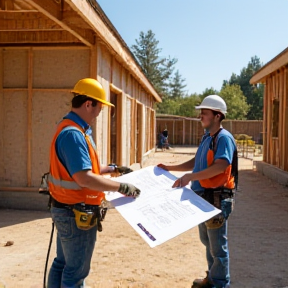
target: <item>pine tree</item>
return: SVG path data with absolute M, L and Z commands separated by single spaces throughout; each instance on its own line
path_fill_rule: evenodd
M 169 58 L 161 58 L 160 54 L 162 50 L 158 47 L 159 41 L 155 39 L 155 34 L 150 29 L 146 34 L 142 31 L 140 32 L 139 39 L 136 39 L 136 44 L 132 45 L 131 49 L 138 61 L 142 68 L 145 75 L 151 82 L 155 88 L 158 93 L 163 96 L 167 94 L 169 86 L 169 79 L 172 73 L 173 73 L 174 65 L 177 61 L 177 59 L 168 57 Z
M 222 89 L 227 85 L 239 85 L 243 93 L 247 100 L 247 102 L 250 108 L 247 114 L 247 119 L 252 120 L 257 120 L 263 118 L 263 102 L 264 86 L 261 84 L 256 86 L 250 85 L 250 79 L 252 78 L 253 74 L 257 72 L 262 66 L 261 62 L 259 57 L 256 56 L 252 57 L 247 66 L 240 71 L 240 75 L 236 75 L 234 72 L 228 81 L 227 80 L 223 81 Z
M 179 72 L 179 70 L 177 70 L 169 85 L 170 86 L 169 97 L 171 97 L 174 99 L 178 99 L 184 97 L 185 93 L 185 92 L 184 88 L 188 85 L 184 84 L 185 80 L 186 79 L 183 79 Z

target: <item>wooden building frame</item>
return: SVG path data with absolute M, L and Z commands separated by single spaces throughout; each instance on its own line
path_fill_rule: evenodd
M 48 169 L 49 142 L 54 130 L 53 124 L 59 120 L 59 114 L 69 111 L 69 103 L 71 99 L 71 88 L 82 77 L 89 77 L 97 79 L 105 89 L 108 99 L 116 97 L 117 108 L 116 131 L 116 159 L 112 155 L 112 145 L 111 122 L 113 111 L 106 106 L 92 127 L 96 144 L 100 153 L 102 163 L 107 164 L 114 160 L 120 165 L 142 164 L 145 154 L 155 147 L 155 117 L 154 102 L 161 102 L 161 98 L 144 74 L 138 63 L 124 41 L 96 1 L 88 0 L 0 0 L 0 191 L 36 191 L 39 185 L 40 175 Z M 21 146 L 13 142 L 17 135 L 9 136 L 13 123 L 17 123 L 14 133 L 19 134 Z M 17 104 L 20 114 L 13 110 L 13 98 Z M 51 107 L 54 98 L 61 107 Z M 21 163 L 21 167 L 17 167 L 17 163 Z M 42 101 L 43 106 L 37 103 Z
M 264 99 L 263 118 L 263 161 L 285 171 L 288 171 L 288 48 L 287 48 L 261 68 L 258 72 L 254 74 L 250 81 L 251 84 L 257 85 L 257 83 L 261 83 L 265 85 Z

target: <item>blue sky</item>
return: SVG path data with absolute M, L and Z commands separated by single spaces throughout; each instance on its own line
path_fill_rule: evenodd
M 161 56 L 170 56 L 178 59 L 176 66 L 182 76 L 186 79 L 188 93 L 200 93 L 211 87 L 220 90 L 224 79 L 229 79 L 232 73 L 239 74 L 240 70 L 247 65 L 251 57 L 257 55 L 264 64 L 288 47 L 288 0 L 151 0 L 97 0 L 104 11 L 129 47 L 134 44 L 139 35 L 140 31 L 146 32 L 150 29 L 154 32 L 162 50 Z

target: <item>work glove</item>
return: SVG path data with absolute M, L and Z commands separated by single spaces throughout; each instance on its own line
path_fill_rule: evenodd
M 108 166 L 113 167 L 114 167 L 115 170 L 112 172 L 117 175 L 120 174 L 120 175 L 127 174 L 131 172 L 133 172 L 133 170 L 128 167 L 124 166 L 117 166 L 116 164 L 112 163 L 113 164 L 108 164 Z
M 136 198 L 139 197 L 141 191 L 138 188 L 131 184 L 127 183 L 120 183 L 120 188 L 119 186 L 118 192 L 119 192 L 125 196 L 132 197 Z
M 117 166 L 115 169 L 115 171 L 121 174 L 127 174 L 131 172 L 133 172 L 133 170 L 128 167 L 124 166 Z

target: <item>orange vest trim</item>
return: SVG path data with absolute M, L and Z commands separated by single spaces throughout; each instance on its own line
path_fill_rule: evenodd
M 224 172 L 210 178 L 209 179 L 199 180 L 200 184 L 203 188 L 216 188 L 223 187 L 229 189 L 234 189 L 235 185 L 234 176 L 231 175 L 232 167 L 232 165 L 229 165 Z M 210 148 L 207 153 L 207 163 L 208 167 L 212 165 L 214 162 L 214 151 Z
M 92 166 L 92 172 L 95 174 L 100 175 L 100 165 L 97 153 L 93 147 L 90 138 L 80 126 L 73 121 L 68 119 L 64 119 L 58 124 L 57 129 L 52 141 L 50 149 L 50 164 L 49 185 L 49 190 L 52 197 L 59 202 L 67 204 L 85 203 L 91 205 L 100 205 L 105 198 L 105 193 L 101 191 L 92 190 L 84 187 L 80 187 L 69 174 L 68 172 L 59 159 L 56 152 L 56 142 L 57 138 L 62 130 L 67 127 L 74 127 L 71 129 L 76 129 L 80 131 L 87 142 L 89 154 L 91 160 Z

